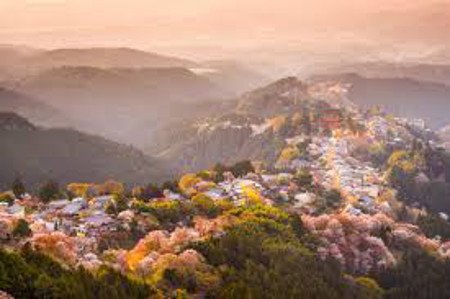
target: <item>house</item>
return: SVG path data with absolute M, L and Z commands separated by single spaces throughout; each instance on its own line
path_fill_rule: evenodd
M 166 189 L 163 193 L 165 198 L 172 200 L 182 200 L 183 198 L 184 197 L 180 194 L 174 192 L 170 190 Z
M 213 188 L 203 193 L 209 197 L 214 200 L 218 200 L 224 198 L 226 195 L 222 189 L 218 188 Z
M 98 227 L 109 224 L 113 222 L 113 219 L 109 216 L 103 213 L 99 212 L 100 213 L 97 213 L 84 219 L 86 226 L 93 227 Z
M 111 195 L 106 195 L 102 196 L 98 196 L 94 198 L 93 203 L 94 208 L 99 210 L 103 210 L 106 208 L 107 204 L 113 200 L 113 196 Z
M 68 216 L 72 216 L 76 215 L 83 209 L 87 207 L 87 201 L 82 198 L 78 198 L 74 199 L 61 210 L 61 213 L 64 215 Z
M 445 221 L 448 221 L 449 220 L 449 216 L 445 213 L 441 212 L 438 214 L 441 219 Z
M 8 206 L 10 205 L 6 202 L 0 202 L 0 212 L 7 212 Z
M 25 217 L 25 208 L 22 206 L 18 204 L 14 204 L 6 209 L 8 214 L 18 217 Z
M 343 212 L 356 216 L 358 216 L 362 214 L 362 211 L 361 210 L 354 207 L 352 206 L 354 205 L 348 204 L 347 205 L 344 209 Z
M 301 208 L 305 206 L 313 203 L 316 199 L 315 195 L 312 193 L 299 193 L 294 196 L 295 202 L 294 207 L 297 208 Z
M 330 109 L 323 109 L 320 114 L 319 120 L 319 126 L 324 129 L 334 130 L 335 129 L 339 129 L 341 126 L 341 111 L 338 109 L 328 108 Z

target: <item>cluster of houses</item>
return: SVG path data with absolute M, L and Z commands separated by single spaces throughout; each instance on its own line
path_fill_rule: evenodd
M 106 207 L 113 199 L 111 195 L 94 197 L 90 202 L 83 198 L 75 198 L 71 200 L 63 199 L 52 201 L 47 204 L 43 204 L 40 200 L 27 195 L 22 199 L 16 200 L 14 204 L 9 206 L 2 203 L 0 206 L 0 218 L 5 219 L 12 217 L 17 219 L 22 218 L 26 219 L 30 224 L 30 228 L 36 233 L 48 233 L 57 231 L 65 233 L 66 235 L 77 236 L 81 238 L 88 237 L 94 238 L 105 232 L 117 229 L 120 224 L 116 219 L 105 212 Z M 34 211 L 30 213 L 26 213 L 27 209 Z
M 383 174 L 373 167 L 367 162 L 362 162 L 352 157 L 349 153 L 349 142 L 345 138 L 336 138 L 332 137 L 319 140 L 319 144 L 314 144 L 311 148 L 314 154 L 316 154 L 316 149 L 320 143 L 321 153 L 319 158 L 313 162 L 312 172 L 316 181 L 321 183 L 327 189 L 334 189 L 339 190 L 346 203 L 344 211 L 357 215 L 364 211 L 369 212 L 376 212 L 378 208 L 389 209 L 388 203 L 384 203 L 380 208 L 377 204 L 377 199 L 384 187 Z

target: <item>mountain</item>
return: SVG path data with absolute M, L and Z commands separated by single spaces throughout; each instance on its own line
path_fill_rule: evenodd
M 34 48 L 26 46 L 12 45 L 4 44 L 0 44 L 0 66 L 4 66 L 8 65 L 9 66 L 24 60 L 28 57 L 41 53 L 41 50 Z
M 36 123 L 40 125 L 50 125 L 63 124 L 67 122 L 60 111 L 40 101 L 15 91 L 10 90 L 0 87 L 0 112 L 14 112 L 24 116 Z
M 197 70 L 211 81 L 215 83 L 225 90 L 236 95 L 238 95 L 249 90 L 255 89 L 263 84 L 267 83 L 268 79 L 265 76 L 241 63 L 236 61 L 220 60 L 214 60 L 212 61 L 207 61 L 201 62 L 201 68 Z
M 84 48 L 79 49 L 60 49 L 50 50 L 27 58 L 24 63 L 34 67 L 47 68 L 51 68 L 65 66 L 87 66 L 103 68 L 121 68 L 168 67 L 194 67 L 198 64 L 189 60 L 147 52 L 129 48 Z
M 0 81 L 8 80 L 19 77 L 24 74 L 27 67 L 23 65 L 23 61 L 29 57 L 33 55 L 37 55 L 41 50 L 25 46 L 21 46 L 4 44 L 0 44 Z
M 266 86 L 244 94 L 240 97 L 231 102 L 229 106 L 207 116 L 175 123 L 168 126 L 161 130 L 156 134 L 151 152 L 168 162 L 174 172 L 198 170 L 211 167 L 218 162 L 229 164 L 248 159 L 274 164 L 285 144 L 285 139 L 307 132 L 310 125 L 310 115 L 315 117 L 324 109 L 330 107 L 324 102 L 315 100 L 309 95 L 306 84 L 293 77 L 289 77 L 275 82 Z
M 307 89 L 307 85 L 300 81 L 294 77 L 287 77 L 262 87 L 246 93 L 238 100 L 237 110 L 243 113 L 250 114 L 254 114 L 262 117 L 266 117 L 271 115 L 285 113 L 292 113 L 299 108 L 299 101 L 306 99 L 309 97 Z
M 446 64 L 427 64 L 423 63 L 413 64 L 400 63 L 380 62 L 369 62 L 365 63 L 355 64 L 341 66 L 328 70 L 329 73 L 356 73 L 369 78 L 411 78 L 420 81 L 440 83 L 450 86 L 450 65 Z
M 147 156 L 132 147 L 113 142 L 103 138 L 69 129 L 43 129 L 35 126 L 23 117 L 13 113 L 0 113 L 0 137 L 2 144 L 0 151 L 0 182 L 6 187 L 15 177 L 20 176 L 32 187 L 49 179 L 54 179 L 61 183 L 84 181 L 100 182 L 111 178 L 130 183 L 141 182 L 147 182 L 165 178 L 164 165 L 155 159 Z
M 175 67 L 188 68 L 193 68 L 198 67 L 197 63 L 189 60 L 128 48 L 72 48 L 47 50 L 35 49 L 27 46 L 9 45 L 0 45 L 0 80 L 7 80 L 18 79 L 32 75 L 48 70 L 61 67 L 68 66 L 78 67 L 83 66 L 101 68 L 171 68 Z
M 185 68 L 143 68 L 139 69 L 121 68 L 104 69 L 93 67 L 61 67 L 51 69 L 8 84 L 10 88 L 36 98 L 55 108 L 65 112 L 74 121 L 68 124 L 80 130 L 102 135 L 123 142 L 137 144 L 142 140 L 150 137 L 142 132 L 150 132 L 151 128 L 165 122 L 169 118 L 176 118 L 185 113 L 189 113 L 193 104 L 209 99 L 221 99 L 223 92 L 206 78 L 200 76 Z
M 111 68 L 107 69 L 87 66 L 83 67 L 71 67 L 65 66 L 51 69 L 18 81 L 15 86 L 16 88 L 41 97 L 48 101 L 53 101 L 55 104 L 72 101 L 71 95 L 78 97 L 78 101 L 83 101 L 86 96 L 94 96 L 100 101 L 107 97 L 110 104 L 115 97 L 119 98 L 125 96 L 131 101 L 140 100 L 146 103 L 157 101 L 161 97 L 178 100 L 182 99 L 187 100 L 192 96 L 205 97 L 214 95 L 216 87 L 206 79 L 184 68 L 175 67 L 167 68 Z
M 361 107 L 367 109 L 374 106 L 380 106 L 387 112 L 399 116 L 410 118 L 419 118 L 424 119 L 431 128 L 437 129 L 450 124 L 450 120 L 448 116 L 448 111 L 450 111 L 450 87 L 439 83 L 423 82 L 408 78 L 368 78 L 352 73 L 350 74 L 342 74 L 318 76 L 313 80 L 316 84 L 326 82 L 331 82 L 348 85 L 348 98 Z

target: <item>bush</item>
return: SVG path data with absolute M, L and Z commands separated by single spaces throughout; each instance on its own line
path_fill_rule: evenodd
M 164 223 L 169 223 L 167 222 L 175 223 L 180 221 L 184 219 L 185 214 L 183 211 L 183 207 L 180 202 L 176 201 L 170 201 L 157 201 L 146 204 L 142 203 L 137 204 L 135 207 L 138 211 L 145 213 L 149 213 L 156 217 L 159 222 Z
M 312 186 L 313 182 L 313 177 L 308 168 L 303 168 L 299 170 L 298 170 L 295 175 L 294 178 L 295 182 L 301 187 L 307 190 L 310 190 Z
M 39 191 L 39 196 L 42 201 L 46 203 L 51 202 L 49 201 L 56 200 L 60 195 L 60 191 L 58 183 L 54 181 L 48 181 L 48 182 L 41 186 L 40 190 Z
M 215 217 L 220 213 L 220 209 L 219 208 L 215 203 L 213 199 L 212 199 L 208 196 L 202 193 L 200 193 L 196 195 L 191 199 L 193 201 L 194 205 L 200 213 L 207 215 L 209 217 Z
M 14 194 L 16 198 L 21 198 L 26 192 L 25 186 L 21 180 L 17 178 L 17 179 L 14 180 L 11 187 L 12 191 Z
M 7 192 L 0 194 L 0 202 L 4 202 L 8 203 L 9 207 L 10 206 L 14 204 L 14 200 L 15 200 L 14 196 Z
M 251 161 L 247 160 L 239 162 L 238 162 L 230 167 L 230 171 L 232 172 L 235 177 L 239 177 L 244 176 L 249 173 L 252 172 L 256 171 L 255 170 Z
M 32 233 L 31 228 L 30 230 L 28 222 L 23 219 L 19 219 L 19 220 L 12 232 L 13 236 L 18 237 L 27 237 L 31 235 Z

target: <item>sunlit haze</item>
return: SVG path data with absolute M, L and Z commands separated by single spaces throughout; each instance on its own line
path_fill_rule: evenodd
M 420 58 L 443 50 L 450 42 L 447 29 L 450 25 L 450 0 L 385 0 L 377 1 L 345 0 L 341 1 L 323 0 L 314 1 L 298 0 L 263 1 L 251 0 L 236 1 L 232 0 L 189 0 L 185 1 L 127 0 L 0 0 L 0 42 L 7 44 L 24 44 L 48 48 L 102 46 L 127 46 L 185 56 L 198 59 L 219 58 L 241 58 L 250 53 L 256 53 L 258 58 L 279 56 L 281 60 L 304 53 L 307 57 L 340 54 L 347 49 L 358 52 L 363 58 L 413 59 Z

